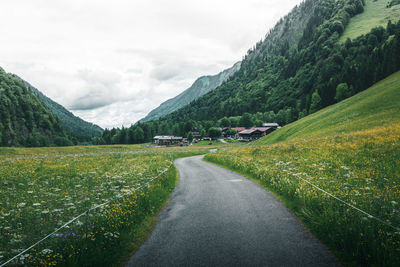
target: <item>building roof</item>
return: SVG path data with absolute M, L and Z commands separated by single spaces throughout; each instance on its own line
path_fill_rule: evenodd
M 279 127 L 279 124 L 277 123 L 263 123 L 263 127 Z
M 271 128 L 269 127 L 251 127 L 253 128 L 242 130 L 244 131 L 240 131 L 239 134 L 251 134 L 257 131 L 260 132 L 265 132 Z
M 165 140 L 182 140 L 183 138 L 184 137 L 169 136 L 156 136 L 152 139 Z
M 255 129 L 258 130 L 262 132 L 264 132 L 270 129 L 272 127 L 254 127 L 251 129 Z
M 245 127 L 236 127 L 234 128 L 231 129 L 238 131 L 236 132 L 240 132 L 246 129 Z
M 260 131 L 254 128 L 250 128 L 252 129 L 246 129 L 242 131 L 239 132 L 239 134 L 251 134 L 257 131 Z

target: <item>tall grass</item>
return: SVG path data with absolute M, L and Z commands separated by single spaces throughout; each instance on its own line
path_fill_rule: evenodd
M 162 207 L 175 186 L 177 174 L 172 162 L 177 157 L 206 153 L 209 148 L 190 148 L 144 149 L 138 146 L 102 146 L 93 147 L 39 148 L 33 149 L 1 148 L 0 157 L 0 264 L 12 257 L 72 219 L 84 213 L 84 215 L 56 233 L 12 262 L 18 265 L 74 265 L 109 266 L 129 255 L 136 244 L 135 239 L 142 238 L 145 225 Z M 93 210 L 86 214 L 84 212 L 103 203 L 108 203 Z
M 400 232 L 340 202 L 328 195 L 309 185 L 304 179 L 348 203 L 400 229 L 400 181 L 400 144 L 400 124 L 370 131 L 368 130 L 321 138 L 314 138 L 300 142 L 287 142 L 274 145 L 231 149 L 206 155 L 206 159 L 247 175 L 257 180 L 263 185 L 285 199 L 303 222 L 341 258 L 343 262 L 352 265 L 366 265 L 397 266 L 400 262 Z

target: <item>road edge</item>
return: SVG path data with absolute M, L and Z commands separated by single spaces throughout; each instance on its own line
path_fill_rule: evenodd
M 240 171 L 234 169 L 230 167 L 216 162 L 210 161 L 206 156 L 201 159 L 206 162 L 217 166 L 242 176 L 248 180 L 256 184 L 256 185 L 272 194 L 272 196 L 280 202 L 293 216 L 300 224 L 305 231 L 309 233 L 312 237 L 317 242 L 322 246 L 325 247 L 326 251 L 336 260 L 338 264 L 343 266 L 345 264 L 341 260 L 341 258 L 337 255 L 337 251 L 328 246 L 328 245 L 320 240 L 306 224 L 302 219 L 297 216 L 296 211 L 296 204 L 293 202 L 286 199 L 273 190 L 262 184 L 259 180 L 254 178 L 247 173 Z

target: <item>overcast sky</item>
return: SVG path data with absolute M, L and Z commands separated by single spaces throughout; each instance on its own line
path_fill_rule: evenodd
M 0 11 L 0 65 L 5 71 L 17 74 L 54 100 L 85 120 L 95 123 L 104 128 L 128 126 L 142 118 L 164 101 L 187 89 L 199 76 L 216 74 L 238 62 L 256 42 L 262 39 L 281 17 L 288 13 L 301 0 L 106 0 L 2 0 Z

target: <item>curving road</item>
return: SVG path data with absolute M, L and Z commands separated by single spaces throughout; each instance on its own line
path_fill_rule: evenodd
M 154 231 L 150 237 L 130 260 L 126 266 L 339 266 L 338 262 L 302 225 L 283 205 L 268 192 L 253 182 L 235 173 L 203 161 L 201 156 L 177 159 L 175 163 L 180 175 L 179 184 L 173 193 L 169 205 L 159 214 L 159 221 Z

